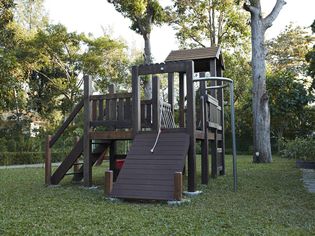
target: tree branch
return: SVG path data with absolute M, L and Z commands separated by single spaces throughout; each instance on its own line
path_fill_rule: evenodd
M 263 23 L 266 30 L 267 29 L 272 26 L 272 24 L 279 14 L 282 8 L 286 3 L 285 0 L 277 0 L 277 1 L 273 9 L 269 15 L 263 19 Z
M 258 8 L 245 3 L 244 2 L 243 7 L 244 9 L 249 12 L 253 14 L 259 14 L 260 13 Z

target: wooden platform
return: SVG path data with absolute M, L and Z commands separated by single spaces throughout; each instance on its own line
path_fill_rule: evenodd
M 183 170 L 185 159 L 189 146 L 189 135 L 185 133 L 161 133 L 158 143 L 153 153 L 150 151 L 154 144 L 156 138 L 156 134 L 138 134 L 135 138 L 132 146 L 128 154 L 123 167 L 113 187 L 111 197 L 130 199 L 174 200 L 174 173 Z

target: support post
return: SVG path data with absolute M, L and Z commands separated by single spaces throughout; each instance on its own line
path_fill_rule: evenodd
M 106 196 L 110 196 L 111 192 L 112 192 L 113 182 L 113 171 L 109 170 L 108 170 L 106 171 L 105 172 L 105 179 L 104 194 Z
M 216 59 L 214 58 L 210 60 L 210 76 L 215 77 L 217 76 L 217 73 L 216 68 L 217 70 L 216 63 Z M 214 97 L 215 99 L 216 97 L 216 91 L 217 90 L 213 89 L 210 91 L 210 95 Z M 216 86 L 216 81 L 210 81 L 210 86 Z
M 172 113 L 174 113 L 174 99 L 175 101 L 174 96 L 174 73 L 168 73 L 168 102 L 171 106 Z
M 209 176 L 209 153 L 208 132 L 208 125 L 207 127 L 208 121 L 208 110 L 206 100 L 207 93 L 206 86 L 206 81 L 200 81 L 201 110 L 200 114 L 202 122 L 202 127 L 204 134 L 204 138 L 201 142 L 201 183 L 204 184 L 208 184 Z M 205 75 L 204 73 L 200 73 L 200 76 L 204 77 Z
M 116 168 L 116 142 L 114 141 L 113 141 L 110 143 L 109 156 L 110 163 L 109 164 L 110 170 L 114 171 L 113 172 L 113 181 L 116 181 L 118 174 L 119 174 L 117 169 Z
M 79 167 L 78 162 L 79 164 L 79 160 L 77 159 L 74 164 L 73 167 L 73 172 L 75 173 L 79 173 L 80 168 Z M 74 140 L 74 147 L 79 141 L 80 137 L 76 136 Z
M 90 76 L 86 75 L 84 77 L 84 132 L 83 143 L 84 167 L 83 165 L 84 173 L 83 171 L 84 179 L 84 186 L 89 188 L 92 184 L 92 169 L 90 156 L 91 152 L 91 147 L 89 135 L 90 130 L 91 112 L 91 104 L 90 97 L 92 94 L 92 79 Z
M 184 80 L 184 73 L 180 72 L 182 73 L 179 73 L 179 127 L 181 128 L 185 127 L 185 114 L 184 107 L 185 101 Z
M 218 146 L 217 139 L 218 137 L 217 133 L 217 129 L 214 129 L 214 140 L 211 141 L 211 174 L 212 178 L 216 178 L 217 177 L 218 169 L 217 151 Z
M 133 108 L 132 115 L 132 120 L 133 136 L 135 136 L 141 129 L 141 115 L 140 98 L 141 100 L 140 93 L 140 80 L 138 74 L 138 67 L 133 65 L 132 70 L 132 110 Z
M 183 185 L 183 181 L 182 172 L 175 172 L 174 177 L 174 200 L 179 201 L 183 200 L 182 199 Z
M 49 134 L 46 139 L 45 150 L 45 185 L 51 185 L 51 151 L 50 144 L 49 144 L 51 140 L 51 136 Z
M 221 112 L 220 110 L 221 116 L 219 117 L 221 117 L 220 121 L 219 121 L 222 128 L 221 135 L 222 133 L 222 139 L 219 146 L 222 148 L 222 170 L 220 171 L 220 175 L 225 175 L 225 134 L 224 115 L 224 93 L 223 88 L 222 88 L 218 90 L 217 95 L 218 103 L 221 108 Z M 223 72 L 222 67 L 219 62 L 217 65 L 217 76 L 219 77 L 223 77 Z M 222 85 L 223 83 L 222 81 L 218 81 L 217 83 L 218 85 Z
M 152 78 L 152 100 L 153 118 L 153 129 L 157 131 L 159 130 L 160 126 L 160 118 L 161 120 L 160 113 L 160 80 L 158 76 L 154 75 Z
M 186 64 L 186 75 L 187 97 L 187 110 L 186 114 L 187 126 L 187 131 L 190 136 L 190 144 L 188 154 L 188 191 L 191 192 L 195 192 L 196 188 L 196 140 L 195 136 L 196 126 L 196 120 L 195 99 L 195 95 L 193 79 L 194 68 L 194 64 L 193 61 L 187 61 Z

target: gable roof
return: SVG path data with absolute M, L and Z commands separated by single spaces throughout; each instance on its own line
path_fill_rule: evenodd
M 221 48 L 219 47 L 209 47 L 205 48 L 190 49 L 176 50 L 170 52 L 170 53 L 165 60 L 165 62 L 170 61 L 176 61 L 191 60 L 206 59 L 210 59 L 215 58 L 220 59 Z

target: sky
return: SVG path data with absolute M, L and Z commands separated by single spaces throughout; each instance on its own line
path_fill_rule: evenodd
M 65 25 L 69 31 L 74 31 L 87 33 L 91 33 L 95 36 L 98 37 L 104 34 L 104 32 L 112 34 L 116 38 L 122 39 L 128 44 L 129 48 L 134 48 L 143 49 L 144 45 L 142 37 L 128 28 L 131 24 L 129 20 L 124 17 L 114 9 L 113 5 L 108 3 L 107 0 L 45 0 L 45 8 L 50 18 L 53 23 L 61 23 Z M 286 0 L 287 4 L 283 8 L 273 25 L 267 32 L 266 38 L 268 39 L 276 36 L 291 22 L 297 25 L 304 26 L 310 26 L 315 18 L 315 0 Z M 171 50 L 176 50 L 178 46 L 175 33 L 170 26 L 161 26 L 153 29 L 151 36 L 152 53 L 156 62 L 164 61 Z M 262 0 L 262 7 L 265 14 L 269 13 L 277 0 Z M 165 6 L 170 4 L 170 0 L 160 0 L 160 3 Z

